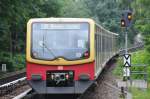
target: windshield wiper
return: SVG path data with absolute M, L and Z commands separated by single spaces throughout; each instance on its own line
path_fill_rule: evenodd
M 44 42 L 40 42 L 40 46 L 44 47 L 51 53 L 54 58 L 57 58 L 55 54 L 53 53 L 51 49 L 47 47 L 47 46 Z

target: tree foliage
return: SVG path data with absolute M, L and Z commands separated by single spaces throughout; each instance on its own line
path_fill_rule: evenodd
M 132 3 L 132 5 L 134 9 L 135 13 L 134 14 L 135 20 L 136 18 L 135 24 L 136 25 L 134 25 L 137 30 L 144 36 L 145 46 L 148 52 L 150 53 L 150 10 L 149 12 L 150 7 L 149 4 L 150 6 L 150 1 L 148 0 L 136 0 L 136 1 Z
M 90 12 L 87 7 L 84 3 L 83 0 L 63 0 L 61 4 L 62 4 L 61 15 L 59 16 L 64 17 L 68 17 L 81 18 L 81 17 L 85 18 L 90 17 Z
M 45 17 L 58 16 L 59 12 L 59 5 L 58 0 L 22 0 L 1 0 L 0 3 L 0 21 L 1 19 L 0 26 L 0 30 L 1 36 L 2 36 L 0 40 L 0 44 L 2 44 L 1 48 L 0 50 L 9 51 L 10 51 L 10 44 L 14 45 L 12 47 L 13 52 L 18 51 L 24 51 L 25 45 L 24 46 L 25 37 L 26 29 L 25 31 L 27 21 L 31 18 L 38 17 Z M 5 44 L 2 43 L 5 42 Z

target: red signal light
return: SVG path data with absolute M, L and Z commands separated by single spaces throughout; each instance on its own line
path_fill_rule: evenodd
M 69 79 L 69 75 L 67 73 L 65 76 L 66 79 Z

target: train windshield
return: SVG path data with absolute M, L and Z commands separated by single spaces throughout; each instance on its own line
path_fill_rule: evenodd
M 59 58 L 63 58 L 67 60 L 75 60 L 89 58 L 86 56 L 89 56 L 89 24 L 87 23 L 44 23 L 38 22 L 40 23 L 33 23 L 32 26 L 32 47 L 31 52 L 32 58 L 44 60 L 53 60 Z

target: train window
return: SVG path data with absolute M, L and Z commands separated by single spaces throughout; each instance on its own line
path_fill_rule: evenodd
M 68 60 L 73 60 L 89 58 L 86 56 L 89 56 L 89 24 L 87 23 L 43 23 L 39 22 L 37 23 L 33 23 L 32 26 L 32 47 L 31 51 L 32 55 L 32 58 L 48 60 L 53 60 L 57 58 L 61 57 Z M 39 42 L 42 42 L 42 44 L 39 44 Z M 40 46 L 41 45 L 43 46 Z

